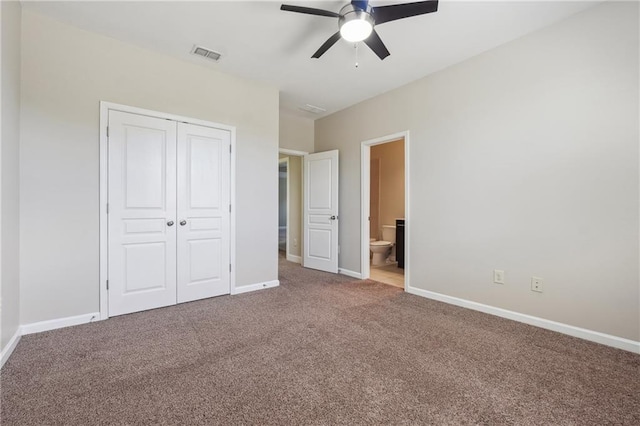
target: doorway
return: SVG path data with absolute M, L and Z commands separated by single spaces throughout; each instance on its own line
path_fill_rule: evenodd
M 290 196 L 289 181 L 289 157 L 281 158 L 279 159 L 278 182 L 278 206 L 278 246 L 279 254 L 286 257 L 289 226 L 289 200 Z
M 361 237 L 361 263 L 362 279 L 371 279 L 406 289 L 409 287 L 409 255 L 408 250 L 409 230 L 409 190 L 408 186 L 409 166 L 409 131 L 361 142 Z
M 307 152 L 280 149 L 278 163 L 279 197 L 278 248 L 279 256 L 291 262 L 301 264 L 303 251 L 302 213 L 303 199 L 303 159 Z

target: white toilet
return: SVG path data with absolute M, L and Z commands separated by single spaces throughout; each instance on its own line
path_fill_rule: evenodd
M 395 260 L 395 249 L 396 227 L 392 225 L 382 225 L 382 240 L 370 242 L 370 251 L 373 253 L 372 264 L 376 266 L 381 266 L 387 264 L 387 258 L 391 256 L 391 261 Z

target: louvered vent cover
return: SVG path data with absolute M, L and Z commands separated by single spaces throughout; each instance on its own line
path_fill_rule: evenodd
M 315 114 L 326 112 L 326 109 L 314 105 L 308 104 L 303 105 L 305 106 L 298 106 L 299 109 Z
M 201 46 L 194 46 L 191 53 L 195 55 L 201 56 L 206 58 L 217 62 L 220 59 L 221 55 L 220 53 L 203 47 Z

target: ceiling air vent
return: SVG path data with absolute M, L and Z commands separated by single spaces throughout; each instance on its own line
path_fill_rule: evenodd
M 220 58 L 221 54 L 210 49 L 200 46 L 194 46 L 191 52 L 192 54 L 204 57 L 206 58 L 217 62 Z
M 306 104 L 303 106 L 299 106 L 298 108 L 305 111 L 315 114 L 319 114 L 327 111 L 326 110 L 326 109 L 316 106 L 310 104 Z

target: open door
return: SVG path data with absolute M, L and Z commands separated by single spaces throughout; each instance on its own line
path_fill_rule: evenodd
M 305 247 L 303 261 L 303 266 L 309 268 L 335 273 L 338 273 L 338 150 L 304 155 L 304 204 L 303 213 L 304 241 Z

